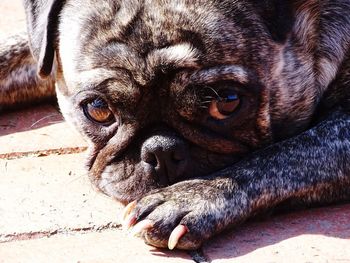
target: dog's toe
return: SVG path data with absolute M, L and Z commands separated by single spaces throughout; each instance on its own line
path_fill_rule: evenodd
M 200 247 L 204 241 L 211 237 L 220 228 L 222 216 L 221 212 L 214 208 L 213 199 L 203 195 L 203 182 L 188 184 L 184 183 L 166 188 L 162 190 L 144 197 L 126 207 L 124 218 L 124 224 L 133 228 L 132 232 L 145 240 L 145 242 L 153 246 L 172 249 L 176 248 L 190 250 L 196 249 Z M 209 193 L 212 195 L 214 190 Z

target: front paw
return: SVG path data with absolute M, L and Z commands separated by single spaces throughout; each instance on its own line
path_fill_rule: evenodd
M 232 202 L 232 184 L 229 188 L 223 184 L 218 184 L 212 180 L 199 180 L 184 181 L 163 189 L 159 189 L 152 193 L 128 205 L 125 210 L 124 223 L 128 228 L 134 225 L 133 232 L 145 240 L 146 243 L 158 247 L 167 247 L 170 249 L 176 248 L 188 250 L 193 250 L 199 248 L 205 240 L 216 234 L 235 222 L 240 220 L 246 214 L 245 203 L 243 195 L 239 195 L 238 199 Z

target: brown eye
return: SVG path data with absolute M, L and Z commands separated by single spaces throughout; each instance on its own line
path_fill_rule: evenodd
M 114 116 L 112 112 L 109 108 L 107 103 L 103 100 L 99 98 L 96 99 L 84 105 L 84 112 L 87 117 L 91 120 L 102 124 L 108 124 L 114 121 Z
M 209 108 L 209 114 L 214 118 L 221 120 L 228 118 L 232 114 L 237 110 L 240 104 L 240 100 L 237 94 L 230 92 L 232 93 L 230 93 L 212 101 Z

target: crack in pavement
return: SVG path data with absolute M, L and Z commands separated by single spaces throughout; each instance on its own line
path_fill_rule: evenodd
M 81 153 L 87 150 L 87 147 L 72 147 L 70 148 L 60 148 L 56 149 L 40 150 L 36 151 L 20 152 L 16 152 L 6 153 L 0 154 L 0 160 L 11 160 L 24 158 L 31 157 L 43 157 L 53 155 L 63 155 Z
M 5 234 L 0 234 L 0 244 L 15 241 L 31 240 L 36 239 L 55 236 L 55 235 L 62 234 L 74 234 L 79 233 L 83 234 L 95 232 L 101 232 L 105 230 L 121 229 L 122 225 L 118 223 L 109 222 L 109 223 L 100 226 L 96 226 L 77 228 L 71 228 L 65 229 L 67 228 L 53 230 L 51 231 L 41 231 L 25 233 L 18 233 L 3 235 Z

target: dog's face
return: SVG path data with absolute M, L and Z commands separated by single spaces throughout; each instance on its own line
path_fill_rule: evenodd
M 145 1 L 127 0 L 87 1 L 69 0 L 63 7 L 58 28 L 57 67 L 57 92 L 62 112 L 90 142 L 90 152 L 88 166 L 90 177 L 94 184 L 105 193 L 123 202 L 128 202 L 140 197 L 151 190 L 193 177 L 207 175 L 232 164 L 253 150 L 290 135 L 304 128 L 308 123 L 315 104 L 315 92 L 313 80 L 308 71 L 313 67 L 306 52 L 290 45 L 293 18 L 279 31 L 273 32 L 255 1 L 210 1 L 206 0 L 190 1 Z

